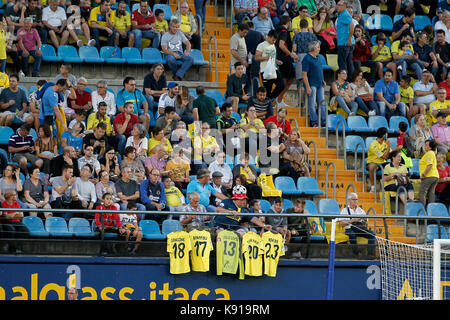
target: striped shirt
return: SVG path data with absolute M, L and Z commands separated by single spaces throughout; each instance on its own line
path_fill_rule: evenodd
M 16 148 L 20 148 L 26 146 L 28 146 L 33 147 L 34 145 L 33 137 L 31 135 L 23 136 L 20 135 L 19 132 L 20 129 L 18 129 L 15 134 L 13 134 L 10 138 L 8 143 L 8 147 Z M 30 152 L 27 150 L 23 151 L 17 153 L 23 153 Z

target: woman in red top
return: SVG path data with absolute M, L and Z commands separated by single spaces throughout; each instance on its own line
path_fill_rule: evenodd
M 0 215 L 3 217 L 0 232 L 3 228 L 3 238 L 13 238 L 17 239 L 22 238 L 28 238 L 29 234 L 29 230 L 20 220 L 24 217 L 23 212 L 5 211 Z M 20 209 L 21 207 L 17 201 L 17 192 L 14 190 L 6 190 L 4 195 L 5 199 L 0 206 L 3 208 L 16 208 Z M 10 252 L 20 253 L 22 252 L 17 245 L 16 241 L 12 241 L 8 243 Z
M 378 79 L 377 80 L 378 69 L 382 67 L 381 63 L 372 60 L 371 45 L 364 32 L 364 27 L 361 25 L 356 25 L 354 29 L 355 44 L 352 58 L 355 66 L 355 70 L 359 70 L 361 66 L 368 67 L 370 68 L 370 72 L 367 78 L 368 82 L 372 87 Z M 353 75 L 349 75 L 350 78 Z
M 450 186 L 448 183 L 450 180 L 450 167 L 445 164 L 446 160 L 446 155 L 438 152 L 437 159 L 437 169 L 439 173 L 439 179 L 435 189 L 435 194 L 439 196 L 439 202 L 444 203 L 447 207 L 450 203 Z

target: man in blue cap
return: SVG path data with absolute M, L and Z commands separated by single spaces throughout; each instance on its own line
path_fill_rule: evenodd
M 158 108 L 156 114 L 156 118 L 157 120 L 160 116 L 164 115 L 164 111 L 167 106 L 175 107 L 175 103 L 179 88 L 178 84 L 174 82 L 169 82 L 167 92 L 163 93 L 160 97 L 158 104 Z M 179 119 L 177 118 L 177 120 L 181 120 Z

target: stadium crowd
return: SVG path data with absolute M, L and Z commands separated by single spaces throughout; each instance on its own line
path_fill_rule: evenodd
M 447 183 L 450 173 L 445 163 L 450 145 L 450 136 L 447 122 L 450 118 L 449 0 L 429 0 L 428 16 L 438 18 L 432 27 L 417 31 L 413 22 L 417 12 L 424 14 L 423 7 L 414 1 L 379 0 L 374 5 L 387 4 L 389 14 L 404 14 L 393 24 L 392 33 L 376 31 L 372 40 L 365 25 L 364 9 L 359 0 L 335 0 L 235 1 L 235 16 L 238 26 L 230 41 L 231 73 L 228 77 L 224 103 L 220 105 L 199 85 L 194 92 L 179 83 L 192 65 L 191 48 L 200 49 L 199 30 L 188 4 L 183 1 L 171 21 L 165 21 L 163 10 L 153 12 L 151 1 L 139 1 L 139 7 L 130 13 L 127 9 L 132 3 L 111 0 L 63 2 L 50 0 L 45 5 L 39 0 L 11 0 L 4 5 L 4 20 L 0 28 L 1 91 L 0 98 L 0 125 L 7 127 L 18 124 L 1 159 L 0 198 L 4 207 L 96 209 L 95 224 L 100 228 L 140 239 L 136 220 L 153 219 L 160 223 L 166 219 L 179 219 L 182 225 L 198 226 L 210 223 L 206 217 L 187 214 L 176 216 L 142 214 L 137 217 L 104 215 L 104 226 L 100 222 L 100 210 L 131 210 L 205 212 L 225 212 L 231 215 L 213 218 L 214 226 L 242 231 L 267 229 L 281 232 L 287 239 L 305 230 L 304 221 L 291 223 L 286 219 L 263 219 L 259 200 L 263 198 L 260 175 L 290 176 L 296 181 L 299 176 L 310 176 L 311 168 L 306 160 L 309 150 L 297 128 L 292 128 L 287 118 L 285 95 L 292 84 L 303 87 L 312 126 L 325 125 L 325 108 L 344 110 L 345 117 L 363 113 L 364 117 L 379 115 L 388 118 L 399 114 L 413 122 L 408 135 L 400 134 L 395 150 L 391 149 L 385 130 L 379 130 L 376 140 L 369 147 L 367 162 L 373 189 L 376 164 L 386 165 L 385 180 L 389 181 L 406 172 L 399 169 L 406 160 L 389 151 L 406 153 L 407 141 L 412 141 L 415 153 L 409 157 L 421 157 L 421 202 L 434 201 L 435 189 L 440 195 L 440 201 L 448 201 Z M 37 80 L 37 89 L 28 96 L 19 88 L 20 78 L 29 74 L 29 55 L 34 58 L 32 76 L 39 77 L 43 43 L 50 43 L 56 48 L 72 40 L 78 48 L 84 45 L 100 47 L 106 38 L 106 45 L 142 47 L 142 38 L 151 39 L 150 46 L 164 52 L 173 81 L 167 81 L 166 65 L 155 64 L 144 80 L 143 88 L 136 88 L 136 78 L 129 76 L 123 79 L 123 88 L 114 93 L 108 90 L 107 81 L 98 81 L 93 92 L 87 91 L 88 79 L 73 76 L 70 64 L 63 64 L 53 79 Z M 323 63 L 319 57 L 337 54 L 336 79 L 330 83 L 330 100 L 326 101 Z M 17 232 L 24 232 L 21 213 L 7 214 L 3 218 Z M 16 73 L 5 74 L 7 56 L 13 60 Z M 270 212 L 281 212 L 283 199 L 276 198 Z M 304 201 L 295 200 L 295 212 L 304 212 Z M 255 213 L 255 217 L 238 217 L 241 212 Z M 317 117 L 317 106 L 322 107 L 322 120 Z M 63 217 L 68 219 L 79 215 L 66 212 Z M 445 156 L 436 160 L 435 151 Z M 45 212 L 43 219 L 52 216 L 52 212 Z M 256 85 L 255 78 L 261 79 L 261 85 Z

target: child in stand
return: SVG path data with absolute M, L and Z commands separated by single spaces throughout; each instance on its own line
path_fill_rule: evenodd
M 164 11 L 161 9 L 156 9 L 154 13 L 155 15 L 155 27 L 156 31 L 160 32 L 161 36 L 166 32 L 168 31 L 168 23 L 164 18 Z
M 177 187 L 173 185 L 171 178 L 168 176 L 163 176 L 162 178 L 162 182 L 164 186 L 165 190 L 165 193 L 167 201 L 167 207 L 168 205 L 170 211 L 184 211 L 184 208 L 186 204 L 185 198 L 182 193 Z M 168 218 L 168 220 L 172 218 L 171 214 Z
M 399 82 L 401 100 L 400 98 L 400 101 L 406 104 L 406 114 L 409 121 L 411 121 L 411 118 L 415 116 L 419 111 L 419 110 L 418 106 L 413 104 L 414 95 L 414 91 L 410 85 L 411 77 L 406 75 L 407 76 L 402 76 Z
M 111 233 L 115 233 L 121 235 L 126 235 L 127 231 L 123 226 L 119 218 L 119 214 L 113 213 L 104 213 L 97 212 L 95 215 L 95 223 L 98 231 L 102 231 Z M 102 198 L 104 203 L 96 207 L 96 210 L 118 210 L 114 203 L 112 194 L 108 193 L 104 193 Z M 103 225 L 101 219 L 101 214 L 103 217 Z
M 122 224 L 126 229 L 126 237 L 125 241 L 131 241 L 136 240 L 134 247 L 130 244 L 128 246 L 128 251 L 131 255 L 135 255 L 136 251 L 139 246 L 139 242 L 141 242 L 143 235 L 138 223 L 138 219 L 137 215 L 131 212 L 137 210 L 137 204 L 133 201 L 128 201 L 127 208 L 128 212 L 125 214 L 120 214 L 120 220 Z
M 23 212 L 17 211 L 4 211 L 0 216 L 3 216 L 2 225 L 4 236 L 6 238 L 27 238 L 29 235 L 29 229 L 20 221 L 24 216 Z M 9 189 L 5 191 L 4 196 L 5 200 L 1 204 L 1 208 L 15 208 L 20 209 L 21 207 L 17 200 L 17 191 Z M 16 247 L 16 241 L 12 241 L 8 243 L 10 252 L 17 253 L 21 253 L 22 251 Z M 23 242 L 19 242 L 20 245 Z

